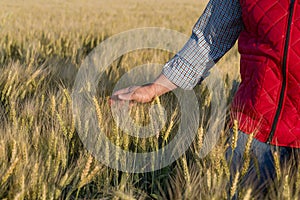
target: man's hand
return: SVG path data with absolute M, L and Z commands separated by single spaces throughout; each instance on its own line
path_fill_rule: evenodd
M 111 100 L 114 101 L 119 101 L 117 100 L 126 101 L 133 101 L 143 103 L 151 102 L 155 97 L 156 96 L 155 91 L 153 84 L 146 84 L 148 85 L 138 86 L 133 86 L 122 89 L 117 91 L 111 96 Z
M 152 83 L 140 86 L 133 86 L 122 89 L 117 91 L 112 94 L 111 98 L 111 102 L 118 101 L 132 101 L 141 103 L 145 103 L 150 102 L 157 96 L 159 96 L 176 88 L 178 87 L 175 85 L 170 81 L 163 75 L 162 74 Z

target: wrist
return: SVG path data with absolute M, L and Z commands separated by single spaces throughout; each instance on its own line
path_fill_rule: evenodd
M 151 84 L 150 85 L 150 89 L 152 97 L 160 96 L 172 90 L 173 89 L 175 88 L 171 88 L 165 85 L 163 85 L 160 83 L 155 82 Z
M 159 90 L 158 85 L 156 83 L 152 83 L 148 85 L 147 84 L 148 90 L 149 92 L 151 97 L 154 98 L 157 96 L 160 96 L 158 92 Z

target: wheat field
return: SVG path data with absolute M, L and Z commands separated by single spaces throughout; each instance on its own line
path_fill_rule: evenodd
M 197 86 L 194 90 L 199 101 L 200 122 L 196 138 L 185 154 L 169 166 L 155 171 L 142 173 L 126 173 L 109 168 L 92 156 L 85 148 L 78 134 L 78 127 L 72 113 L 72 89 L 77 72 L 84 58 L 101 42 L 113 35 L 131 29 L 145 27 L 164 27 L 189 35 L 192 27 L 205 7 L 207 1 L 171 0 L 114 0 L 110 1 L 98 0 L 70 0 L 66 1 L 58 0 L 49 1 L 33 0 L 1 0 L 0 21 L 0 118 L 0 199 L 118 199 L 122 200 L 145 199 L 227 199 L 227 193 L 234 194 L 238 187 L 237 181 L 228 189 L 229 175 L 229 168 L 224 155 L 226 139 L 229 133 L 227 123 L 221 133 L 221 137 L 216 146 L 206 157 L 199 159 L 198 153 L 202 146 L 208 123 L 212 117 L 210 111 L 210 95 L 205 86 Z M 119 129 L 113 121 L 108 104 L 108 99 L 115 84 L 121 76 L 135 66 L 147 63 L 166 63 L 174 54 L 160 50 L 146 49 L 128 53 L 115 61 L 106 73 L 106 83 L 99 88 L 99 95 L 92 100 L 99 120 L 109 139 L 124 149 L 132 151 L 149 151 L 157 149 L 174 137 L 179 114 L 175 96 L 171 94 L 164 95 L 153 102 L 164 107 L 171 116 L 159 136 L 147 139 L 130 137 Z M 226 96 L 226 104 L 229 105 L 239 81 L 239 57 L 236 46 L 215 66 L 224 74 L 223 80 Z M 296 181 L 291 181 L 285 172 L 277 169 L 277 183 L 274 187 L 274 192 L 270 192 L 266 198 L 279 199 L 298 199 L 300 186 L 300 173 L 298 173 Z M 135 105 L 131 111 L 132 118 L 138 123 L 144 124 L 148 119 L 145 113 L 148 105 Z M 256 199 L 250 186 L 239 190 L 240 199 Z

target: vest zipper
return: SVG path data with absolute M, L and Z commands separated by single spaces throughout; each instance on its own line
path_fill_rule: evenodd
M 284 97 L 285 92 L 286 88 L 286 75 L 287 61 L 287 57 L 289 44 L 290 38 L 290 34 L 292 19 L 294 8 L 295 0 L 291 0 L 290 4 L 290 8 L 289 13 L 287 30 L 286 35 L 286 39 L 284 49 L 283 61 L 282 66 L 282 72 L 283 78 L 282 85 L 280 93 L 280 97 L 274 120 L 272 125 L 270 134 L 267 141 L 267 142 L 269 145 L 272 140 L 274 135 L 279 119 L 280 114 L 282 110 Z

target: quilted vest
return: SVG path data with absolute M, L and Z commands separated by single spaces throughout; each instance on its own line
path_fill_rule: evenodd
M 244 29 L 241 33 L 238 42 L 238 48 L 241 55 L 240 68 L 241 82 L 232 104 L 232 118 L 237 119 L 239 123 L 239 129 L 246 133 L 254 133 L 254 137 L 260 141 L 279 146 L 284 146 L 300 148 L 300 0 L 240 0 L 244 25 Z

